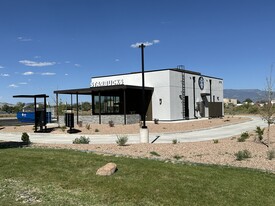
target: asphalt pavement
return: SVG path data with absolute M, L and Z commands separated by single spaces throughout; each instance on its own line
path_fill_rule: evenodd
M 240 135 L 242 132 L 255 130 L 256 126 L 265 127 L 268 125 L 259 117 L 250 116 L 251 120 L 243 123 L 234 124 L 212 128 L 205 129 L 188 132 L 166 133 L 149 133 L 149 142 L 152 142 L 158 136 L 160 137 L 154 143 L 171 143 L 173 139 L 177 139 L 177 141 L 182 142 L 194 142 L 211 140 L 216 139 L 221 139 L 231 137 L 236 135 Z M 75 138 L 79 138 L 81 136 L 85 136 L 90 138 L 90 144 L 114 144 L 117 138 L 116 134 L 108 135 L 94 135 L 72 134 L 62 134 L 40 133 L 33 133 L 29 134 L 31 142 L 36 143 L 64 144 L 72 144 L 72 142 Z M 7 141 L 21 141 L 22 133 L 5 133 L 0 131 L 0 140 Z M 140 134 L 128 134 L 128 143 L 132 144 L 136 143 L 140 143 Z

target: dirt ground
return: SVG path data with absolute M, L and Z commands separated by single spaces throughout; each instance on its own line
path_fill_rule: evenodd
M 259 169 L 265 171 L 275 173 L 275 156 L 271 161 L 266 157 L 269 150 L 267 146 L 257 141 L 255 141 L 256 135 L 254 131 L 249 131 L 249 138 L 244 142 L 238 142 L 239 135 L 226 139 L 218 140 L 218 142 L 210 141 L 187 143 L 179 143 L 173 144 L 172 142 L 167 144 L 159 143 L 155 144 L 132 144 L 125 146 L 118 146 L 115 144 L 104 144 L 98 145 L 92 143 L 79 145 L 75 144 L 66 145 L 46 144 L 34 144 L 33 147 L 40 147 L 63 148 L 94 152 L 101 154 L 107 155 L 126 156 L 134 158 L 149 158 L 162 160 L 172 162 L 186 162 L 221 165 Z M 233 116 L 235 117 L 228 117 L 230 116 L 219 119 L 207 119 L 196 121 L 188 121 L 168 123 L 162 123 L 156 124 L 152 123 L 148 123 L 149 133 L 177 132 L 190 131 L 205 128 L 211 128 L 228 124 L 237 124 L 244 121 L 249 121 L 248 118 Z M 84 125 L 80 127 L 75 128 L 83 131 L 79 134 L 130 134 L 139 132 L 139 125 L 115 125 L 113 128 L 108 125 L 94 125 Z M 33 132 L 33 126 L 14 126 L 12 127 L 2 127 L 1 132 Z M 240 161 L 236 160 L 236 153 L 247 149 L 251 154 L 251 158 Z M 275 126 L 272 126 L 270 132 L 271 146 L 270 150 L 274 150 L 274 157 L 275 155 Z M 59 128 L 55 128 L 51 133 L 67 133 Z M 265 128 L 264 139 L 266 142 L 267 133 Z
M 157 133 L 178 132 L 191 131 L 206 128 L 219 127 L 217 126 L 223 125 L 234 124 L 246 121 L 249 121 L 249 119 L 244 117 L 235 117 L 227 116 L 223 118 L 207 119 L 193 120 L 189 120 L 178 122 L 159 122 L 159 124 L 154 124 L 154 122 L 147 122 L 148 130 L 149 128 L 150 133 Z M 111 127 L 107 124 L 86 124 L 81 126 L 81 127 L 75 124 L 74 128 L 81 131 L 80 134 L 132 134 L 139 133 L 140 126 L 139 124 L 119 125 L 115 125 Z M 0 126 L 1 132 L 24 132 L 33 133 L 34 129 L 33 125 L 28 125 L 18 126 L 20 125 L 12 126 Z M 53 129 L 51 133 L 55 134 L 66 133 L 68 128 L 58 128 L 56 124 L 49 124 L 47 127 Z

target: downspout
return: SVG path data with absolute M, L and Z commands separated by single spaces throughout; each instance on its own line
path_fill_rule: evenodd
M 209 80 L 210 84 L 210 102 L 212 102 L 212 80 Z
M 195 111 L 196 105 L 195 92 L 195 77 L 193 77 L 193 100 L 194 114 L 194 118 L 197 119 L 198 117 L 196 115 L 196 109 Z

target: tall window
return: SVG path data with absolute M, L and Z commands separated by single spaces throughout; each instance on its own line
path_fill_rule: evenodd
M 95 109 L 94 113 L 97 114 L 99 113 L 99 104 L 101 104 L 101 113 L 104 114 L 104 113 L 109 114 L 116 114 L 120 113 L 119 107 L 120 103 L 120 97 L 118 96 L 101 96 L 101 103 L 99 103 L 99 96 L 94 96 L 94 99 Z

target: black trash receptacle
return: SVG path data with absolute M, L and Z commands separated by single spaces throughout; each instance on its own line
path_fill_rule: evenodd
M 35 121 L 36 125 L 41 126 L 45 126 L 46 124 L 44 117 L 44 111 L 36 111 L 35 116 Z
M 73 128 L 74 126 L 74 113 L 65 113 L 65 125 L 68 127 Z

